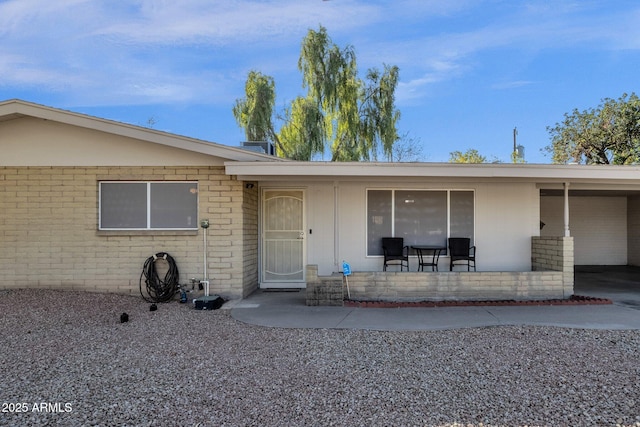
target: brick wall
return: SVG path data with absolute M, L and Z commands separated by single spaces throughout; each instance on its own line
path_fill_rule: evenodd
M 343 304 L 345 293 L 343 282 L 343 276 L 340 274 L 335 274 L 331 276 L 323 277 L 318 276 L 318 269 L 317 265 L 307 265 L 306 270 L 307 285 L 306 290 L 306 306 L 342 306 Z
M 532 239 L 532 271 L 558 271 L 562 272 L 563 278 L 563 289 L 564 299 L 573 295 L 574 281 L 574 242 L 573 237 L 548 237 L 534 236 Z
M 423 300 L 454 300 L 458 301 L 471 300 L 537 300 L 555 298 L 563 298 L 563 277 L 561 272 L 546 272 L 356 272 L 349 276 L 349 283 L 352 299 L 363 299 L 398 301 Z
M 629 265 L 638 266 L 640 265 L 640 197 L 636 196 L 628 197 L 627 212 L 627 228 L 628 232 L 627 237 L 627 249 L 628 257 L 627 262 Z
M 0 173 L 0 288 L 57 288 L 137 294 L 144 260 L 156 252 L 166 251 L 176 259 L 183 284 L 191 277 L 203 278 L 203 231 L 98 231 L 98 181 L 103 180 L 194 180 L 199 182 L 199 217 L 211 220 L 208 232 L 208 270 L 212 293 L 238 298 L 246 295 L 257 284 L 257 189 L 252 193 L 232 177 L 226 176 L 222 167 L 1 167 Z
M 569 237 L 542 237 L 532 237 L 532 271 L 518 272 L 493 272 L 489 271 L 473 272 L 354 272 L 349 277 L 349 288 L 352 299 L 367 300 L 407 301 L 426 300 L 440 301 L 453 300 L 459 301 L 472 300 L 526 300 L 565 299 L 573 295 L 574 272 L 573 257 L 573 239 Z M 317 270 L 310 265 L 307 269 L 308 278 L 307 305 L 332 305 L 325 296 L 333 285 L 330 278 L 317 278 Z M 318 304 L 315 300 L 321 300 L 323 304 Z M 308 303 L 312 296 L 312 304 Z
M 258 188 L 257 183 L 246 183 L 244 188 L 243 203 L 242 207 L 243 211 L 243 258 L 242 262 L 243 268 L 243 287 L 242 298 L 248 296 L 258 288 L 258 240 L 259 236 L 258 231 L 259 206 L 258 201 Z

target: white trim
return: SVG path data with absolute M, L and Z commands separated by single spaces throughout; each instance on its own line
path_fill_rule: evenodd
M 236 162 L 225 162 L 226 174 L 235 175 L 242 180 L 276 180 L 294 177 L 313 177 L 320 180 L 335 180 L 338 176 L 342 179 L 351 178 L 395 178 L 420 177 L 447 178 L 453 180 L 502 180 L 506 178 L 516 181 L 531 181 L 553 185 L 558 185 L 565 181 L 601 184 L 606 183 L 617 184 L 640 183 L 640 166 L 594 165 L 516 164 L 475 164 L 429 163 L 335 162 L 296 162 L 278 163 L 262 162 L 258 163 Z

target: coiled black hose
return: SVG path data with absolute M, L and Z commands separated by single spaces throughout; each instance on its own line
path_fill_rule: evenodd
M 173 298 L 179 287 L 179 271 L 174 259 L 167 252 L 160 252 L 146 259 L 140 278 L 140 293 L 144 300 L 148 302 L 166 302 Z M 156 267 L 156 262 L 161 259 L 168 263 L 168 269 L 163 279 L 160 278 Z M 147 295 L 143 294 L 143 276 Z

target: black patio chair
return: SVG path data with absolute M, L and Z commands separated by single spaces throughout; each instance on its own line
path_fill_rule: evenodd
M 387 271 L 387 266 L 392 265 L 400 265 L 402 272 L 405 264 L 409 272 L 409 250 L 408 246 L 404 246 L 403 238 L 382 238 L 382 245 L 384 256 L 384 262 L 383 271 Z
M 472 266 L 476 272 L 476 247 L 470 245 L 470 238 L 449 238 L 448 241 L 450 260 L 450 271 L 453 271 L 454 263 L 459 262 L 466 263 L 469 272 L 471 267 Z M 461 265 L 460 263 L 455 265 Z

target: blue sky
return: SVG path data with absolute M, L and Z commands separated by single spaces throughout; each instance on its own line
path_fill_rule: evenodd
M 422 147 L 422 161 L 447 162 L 451 151 L 474 148 L 491 160 L 509 161 L 513 143 L 513 128 L 518 127 L 518 143 L 524 146 L 528 163 L 549 163 L 551 158 L 540 152 L 550 141 L 546 128 L 562 120 L 564 113 L 598 106 L 602 98 L 619 98 L 623 93 L 640 92 L 640 4 L 635 1 L 398 0 L 392 1 L 358 0 L 117 0 L 0 0 L 0 100 L 15 98 L 138 125 L 147 126 L 151 118 L 156 129 L 235 146 L 245 137 L 230 112 L 236 99 L 243 96 L 247 73 L 253 68 L 275 78 L 278 110 L 304 91 L 297 65 L 301 40 L 309 30 L 324 25 L 335 44 L 354 46 L 361 75 L 369 68 L 395 64 L 401 69 L 396 104 L 402 115 L 398 129 Z

